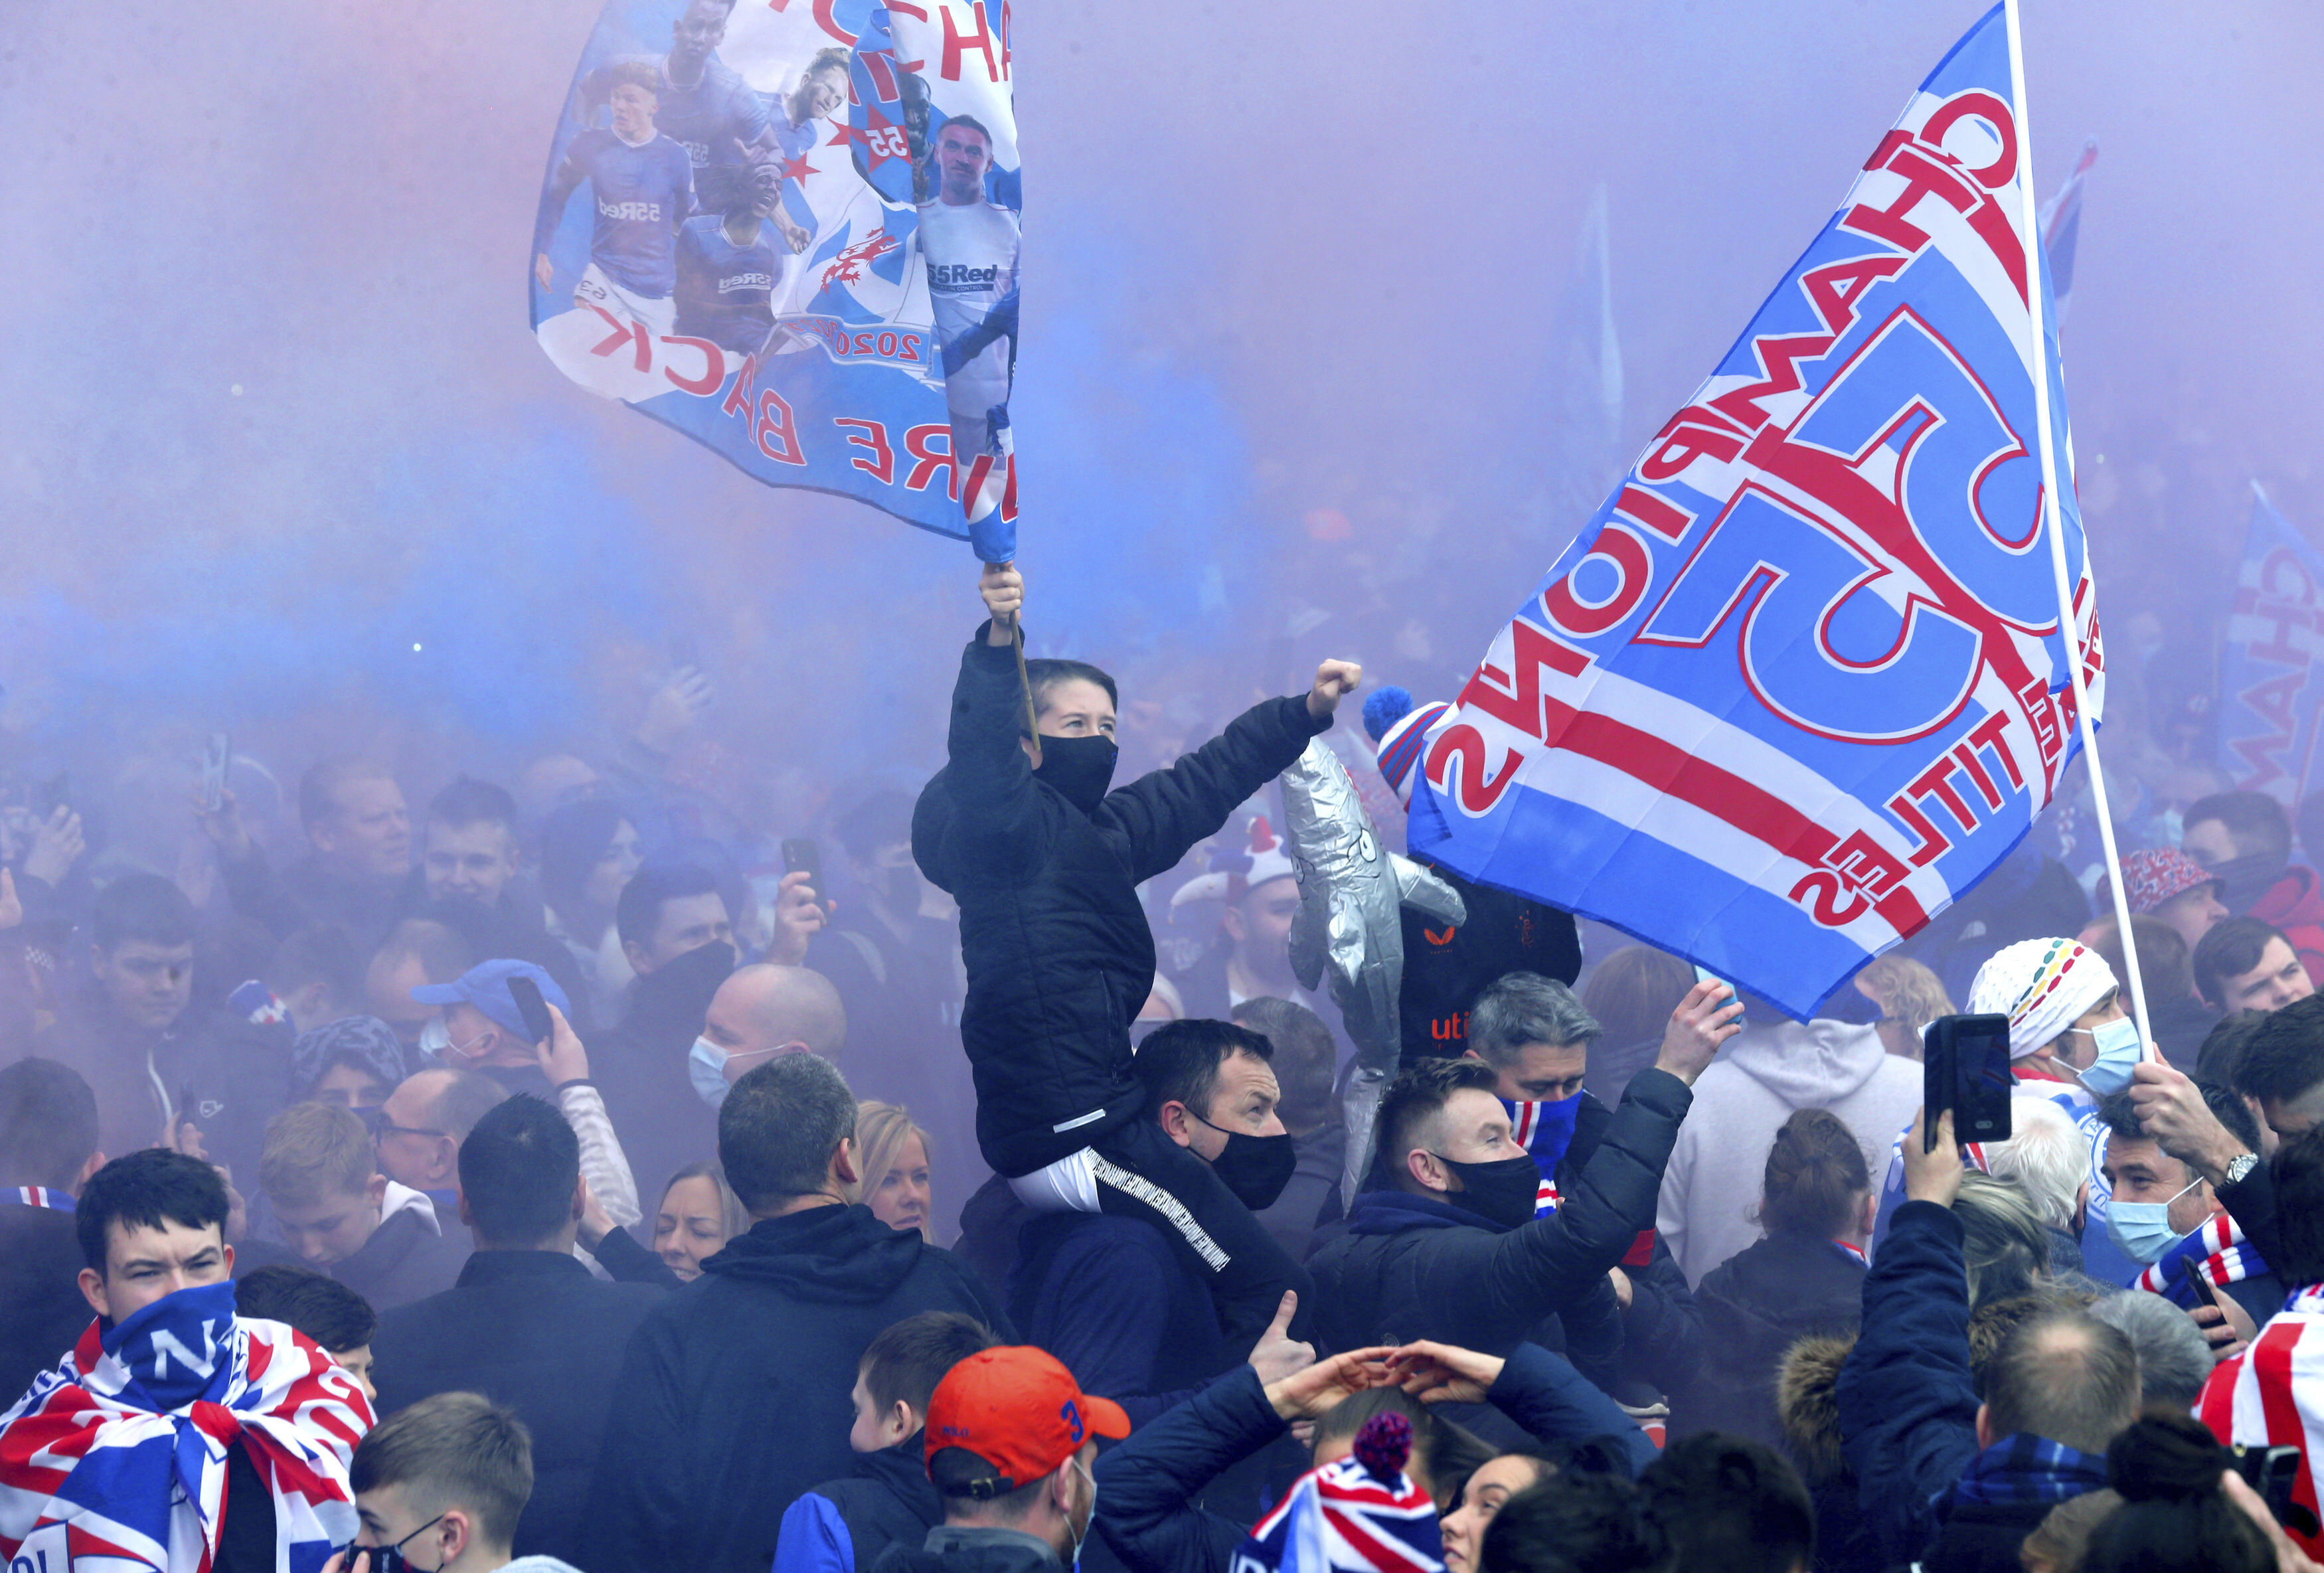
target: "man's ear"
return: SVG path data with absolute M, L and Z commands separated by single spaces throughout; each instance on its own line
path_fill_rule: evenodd
M 97 1171 L 104 1167 L 107 1160 L 104 1152 L 99 1150 L 91 1153 L 80 1168 L 71 1187 L 72 1193 L 77 1197 Z
M 384 1174 L 375 1171 L 367 1183 L 365 1193 L 367 1201 L 374 1208 L 383 1206 L 387 1180 Z M 462 1221 L 466 1222 L 464 1205 Z
M 1168 1136 L 1180 1147 L 1191 1147 L 1193 1141 L 1193 1117 L 1185 1105 L 1176 1099 L 1163 1104 L 1158 1113 L 1157 1122 Z
M 622 953 L 637 975 L 645 976 L 654 970 L 650 956 L 644 948 L 633 941 L 624 939 L 622 943 Z
M 861 1180 L 859 1163 L 853 1137 L 843 1138 L 835 1152 L 832 1160 L 832 1176 L 845 1185 L 852 1186 L 859 1183 Z
M 1410 1176 L 1426 1190 L 1441 1192 L 1450 1192 L 1449 1177 L 1441 1172 L 1441 1165 L 1434 1156 L 1422 1149 L 1416 1148 L 1406 1154 L 1405 1163 Z
M 1223 906 L 1220 918 L 1221 927 L 1230 939 L 1239 943 L 1247 937 L 1248 926 L 1246 918 L 1238 903 L 1231 902 Z
M 2089 1183 L 2085 1180 L 2078 1188 L 2074 1215 L 2074 1233 L 2079 1239 L 2088 1228 L 2089 1220 L 2088 1209 L 2089 1194 Z
M 1038 770 L 1042 767 L 1042 754 L 1038 736 L 1028 738 L 1020 735 L 1020 745 L 1028 756 L 1032 768 Z
M 900 1442 L 921 1430 L 924 1421 L 904 1400 L 899 1399 L 892 1403 L 886 1421 L 892 1431 L 896 1441 Z
M 577 1223 L 585 1219 L 586 1212 L 586 1202 L 588 1193 L 586 1177 L 576 1179 L 576 1185 L 571 1200 L 570 1218 Z
M 1982 1451 L 1990 1447 L 1997 1439 L 1991 1433 L 1988 1406 L 1980 1403 L 1975 1420 L 1975 1433 L 1978 1449 Z
M 1867 1193 L 1860 1210 L 1859 1232 L 1868 1238 L 1876 1231 L 1880 1199 L 1878 1191 L 1871 1191 Z
M 85 1300 L 97 1317 L 110 1319 L 109 1303 L 104 1274 L 94 1269 L 85 1267 L 78 1274 L 78 1283 Z

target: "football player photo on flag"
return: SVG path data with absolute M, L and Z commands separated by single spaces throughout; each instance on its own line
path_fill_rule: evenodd
M 1017 345 L 1020 187 L 1006 0 L 830 0 L 776 5 L 723 0 L 607 0 L 558 116 L 530 250 L 531 326 L 549 359 L 577 384 L 675 427 L 765 483 L 852 495 L 930 531 L 970 539 L 987 562 L 1014 555 L 1015 472 L 1009 414 Z
M 2031 235 L 2028 163 L 2005 9 L 1997 5 L 1947 53 L 1865 160 L 1843 201 L 1695 396 L 1670 419 L 1498 635 L 1454 706 L 1431 726 L 1408 823 L 1412 849 L 1468 877 L 1602 919 L 1803 1016 L 1866 961 L 1918 929 L 2004 857 L 2054 795 L 2078 740 L 2069 650 L 2080 646 L 2094 722 L 2104 686 L 2094 591 L 2085 560 L 2045 267 Z M 2070 645 L 2046 516 L 2058 521 L 2074 609 Z M 2035 377 L 2047 386 L 2050 442 L 2043 444 Z

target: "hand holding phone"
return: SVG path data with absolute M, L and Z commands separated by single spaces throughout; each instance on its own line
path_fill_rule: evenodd
M 1938 1116 L 1950 1111 L 1956 1140 L 1966 1145 L 2007 1141 L 2011 1134 L 2010 1100 L 2015 1086 L 2011 1065 L 2008 1017 L 1990 1015 L 1939 1016 L 1924 1028 L 1923 1151 L 1933 1151 Z
M 2217 1292 L 2196 1257 L 2191 1255 L 2181 1259 L 2181 1265 L 2183 1275 L 2198 1303 L 2216 1307 L 2219 1304 Z
M 819 851 L 816 842 L 811 838 L 786 838 L 779 845 L 786 874 L 805 874 L 807 886 L 817 904 L 827 906 L 827 893 L 820 864 Z

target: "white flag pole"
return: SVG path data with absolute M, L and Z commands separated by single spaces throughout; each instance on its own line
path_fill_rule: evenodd
M 2084 672 L 2085 657 L 2072 603 L 2072 590 L 2054 478 L 2058 476 L 2049 390 L 2049 371 L 2040 244 L 2018 0 L 2004 0 L 2018 156 L 2017 182 L 2025 248 L 2034 394 L 2045 533 L 2048 537 L 2071 688 L 2119 934 L 2133 1014 L 2150 1049 L 2153 1048 L 2119 854 L 2116 848 Z

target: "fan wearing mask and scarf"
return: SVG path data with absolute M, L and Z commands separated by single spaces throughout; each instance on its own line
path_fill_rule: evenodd
M 1272 1320 L 1286 1289 L 1305 1290 L 1306 1278 L 1207 1163 L 1140 1116 L 1146 1095 L 1131 1071 L 1130 1025 L 1153 987 L 1156 948 L 1136 887 L 1170 869 L 1331 725 L 1336 704 L 1361 678 L 1352 663 L 1324 661 L 1306 695 L 1263 701 L 1197 750 L 1124 786 L 1113 788 L 1117 690 L 1104 672 L 1075 661 L 1018 661 L 1023 578 L 1007 566 L 987 565 L 979 584 L 991 619 L 965 649 L 952 703 L 947 766 L 922 793 L 914 811 L 912 849 L 922 874 L 957 900 L 967 985 L 960 1027 L 977 1095 L 977 1137 L 983 1157 L 1035 1210 L 1100 1211 L 1148 1220 L 1209 1286 L 1227 1342 L 1248 1346 Z
M 137 1151 L 100 1169 L 82 1191 L 76 1217 L 87 1266 L 79 1283 L 97 1317 L 70 1354 L 0 1419 L 0 1559 L 60 1573 L 84 1564 L 122 1573 L 138 1568 L 206 1571 L 217 1565 L 314 1573 L 358 1527 L 347 1472 L 352 1452 L 374 1419 L 361 1385 L 310 1339 L 281 1323 L 239 1318 L 231 1278 L 234 1251 L 223 1240 L 229 1196 L 217 1170 L 202 1161 L 159 1148 Z
M 1423 1338 L 1504 1355 L 1542 1321 L 1604 1290 L 1608 1276 L 1653 1224 L 1663 1171 L 1692 1098 L 1692 1086 L 1735 1027 L 1724 986 L 1702 985 L 1680 1007 L 1655 1065 L 1635 1077 L 1594 1151 L 1553 1212 L 1537 1217 L 1542 1173 L 1532 1152 L 1518 1145 L 1491 1065 L 1474 1058 L 1422 1060 L 1399 1072 L 1382 1097 L 1372 1182 L 1351 1208 L 1345 1233 L 1323 1245 L 1310 1260 L 1319 1292 L 1318 1342 L 1341 1350 Z
M 2098 1114 L 2107 1131 L 2100 1169 L 2111 1192 L 2105 1227 L 2110 1241 L 2142 1269 L 2127 1286 L 2163 1295 L 2185 1310 L 2203 1303 L 2188 1278 L 2190 1269 L 2214 1293 L 2239 1304 L 2256 1327 L 2282 1309 L 2287 1291 L 2200 1171 L 2163 1149 L 2129 1096 L 2118 1095 L 2102 1102 Z M 2233 1095 L 2221 1090 L 2216 1100 L 2207 1099 L 2214 1113 L 2251 1152 L 2260 1146 L 2255 1120 Z

